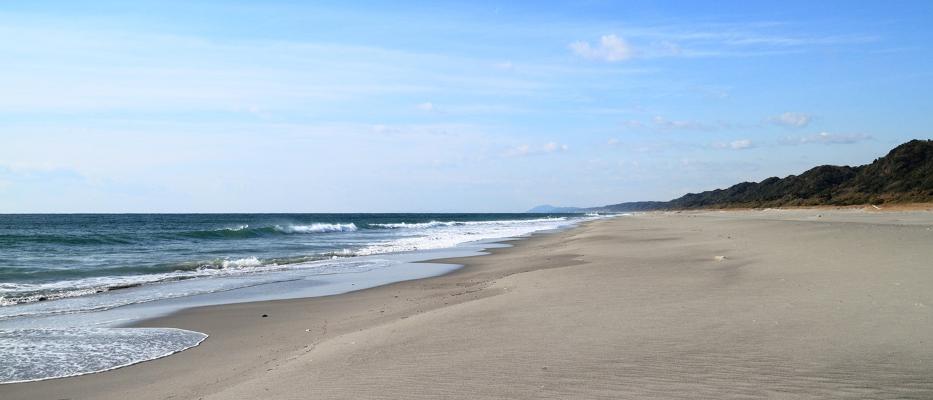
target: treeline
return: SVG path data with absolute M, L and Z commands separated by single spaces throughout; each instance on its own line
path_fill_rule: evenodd
M 811 169 L 799 175 L 792 175 L 784 178 L 772 177 L 759 182 L 743 182 L 728 188 L 689 194 L 667 202 L 633 202 L 597 207 L 590 210 L 619 212 L 676 209 L 723 208 L 755 208 L 797 206 L 878 204 L 891 203 L 933 202 L 933 140 L 912 140 L 893 149 L 885 156 L 877 159 L 870 164 L 856 167 L 823 165 Z

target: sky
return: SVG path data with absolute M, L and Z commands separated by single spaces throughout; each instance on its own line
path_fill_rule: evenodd
M 908 139 L 933 137 L 933 2 L 793 2 L 672 2 L 622 1 L 449 2 L 141 1 L 2 2 L 0 16 L 0 213 L 35 212 L 520 212 L 537 205 L 594 206 L 640 200 L 664 200 L 742 182 L 799 173 L 819 164 L 866 164 Z

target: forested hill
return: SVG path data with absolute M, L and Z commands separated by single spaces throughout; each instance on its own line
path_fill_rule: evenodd
M 877 159 L 870 164 L 856 167 L 824 165 L 813 168 L 799 175 L 792 175 L 784 178 L 772 177 L 759 182 L 743 182 L 728 188 L 689 194 L 667 202 L 641 202 L 623 203 L 594 208 L 590 210 L 619 212 L 672 209 L 768 207 L 795 206 L 871 204 L 892 203 L 933 202 L 933 140 L 912 140 L 893 149 L 885 156 Z

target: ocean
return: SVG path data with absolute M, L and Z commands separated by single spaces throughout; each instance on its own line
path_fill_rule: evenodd
M 98 372 L 160 357 L 195 346 L 207 337 L 204 333 L 173 329 L 124 327 L 135 321 L 191 306 L 333 294 L 399 281 L 443 274 L 455 266 L 411 262 L 481 250 L 489 241 L 562 228 L 603 216 L 578 214 L 521 214 L 136 214 L 0 215 L 0 355 L 0 383 L 36 380 Z

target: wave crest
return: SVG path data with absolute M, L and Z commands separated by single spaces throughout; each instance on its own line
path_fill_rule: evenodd
M 409 223 L 405 222 L 395 223 L 378 223 L 368 224 L 372 227 L 391 229 L 424 229 L 436 227 L 463 226 L 486 225 L 503 225 L 526 224 L 530 224 L 546 222 L 557 222 L 566 220 L 566 217 L 549 217 L 523 220 L 499 220 L 477 221 L 439 221 L 435 220 L 419 223 Z
M 343 224 L 313 223 L 315 224 L 303 225 L 277 225 L 273 228 L 277 231 L 284 233 L 318 233 L 341 232 L 349 232 L 357 230 L 357 226 L 353 223 Z
M 452 226 L 460 223 L 456 221 L 449 221 L 445 222 L 433 220 L 432 221 L 421 223 L 409 223 L 405 222 L 397 223 L 378 223 L 370 224 L 370 226 L 374 227 L 392 229 L 402 229 L 406 228 L 413 229 L 421 229 L 434 227 L 441 226 Z
M 353 223 L 341 224 L 343 223 L 313 223 L 304 225 L 294 224 L 286 224 L 270 226 L 256 227 L 252 227 L 247 224 L 210 230 L 195 231 L 179 233 L 178 236 L 188 237 L 198 239 L 243 239 L 286 234 L 328 233 L 333 232 L 348 232 L 357 230 L 357 226 Z

